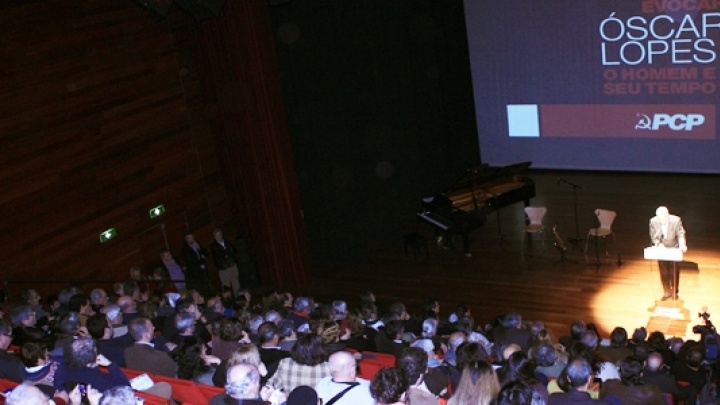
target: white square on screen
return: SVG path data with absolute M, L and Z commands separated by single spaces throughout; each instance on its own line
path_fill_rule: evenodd
M 528 105 L 507 105 L 508 127 L 509 137 L 540 137 L 538 106 L 534 104 L 530 104 Z

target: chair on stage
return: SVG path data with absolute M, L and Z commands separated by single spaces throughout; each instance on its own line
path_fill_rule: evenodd
M 586 241 L 585 254 L 587 254 L 589 242 L 590 238 L 595 238 L 596 247 L 599 238 L 602 237 L 605 245 L 606 255 L 610 255 L 607 249 L 607 243 L 606 236 L 613 235 L 615 237 L 612 227 L 614 221 L 617 215 L 615 211 L 603 209 L 597 209 L 594 211 L 599 223 L 599 226 L 595 228 L 591 228 L 588 233 L 588 237 Z
M 540 233 L 542 242 L 544 247 L 544 231 L 545 227 L 542 223 L 543 219 L 547 212 L 547 207 L 532 206 L 528 206 L 524 208 L 529 223 L 524 227 L 523 232 L 530 237 L 530 242 L 532 239 L 532 234 Z

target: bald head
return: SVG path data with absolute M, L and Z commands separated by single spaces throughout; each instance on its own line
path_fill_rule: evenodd
M 502 354 L 504 360 L 508 360 L 510 356 L 514 353 L 522 350 L 522 349 L 519 345 L 515 343 L 511 343 L 504 349 Z
M 664 206 L 661 206 L 656 209 L 656 215 L 659 219 L 664 220 L 669 216 L 669 212 L 668 208 Z
M 254 365 L 247 363 L 240 363 L 232 366 L 227 372 L 227 376 L 226 391 L 229 396 L 236 399 L 255 399 L 258 397 L 260 388 L 260 375 L 258 369 Z
M 467 336 L 466 334 L 462 332 L 456 331 L 451 334 L 448 340 L 448 345 L 451 350 L 455 350 L 463 343 L 467 340 Z
M 329 357 L 328 362 L 333 379 L 338 382 L 354 382 L 356 377 L 356 360 L 350 352 L 344 351 L 339 351 L 334 353 Z
M 661 354 L 657 352 L 650 352 L 648 356 L 646 363 L 646 367 L 648 371 L 656 371 L 660 370 L 663 365 L 663 358 Z
M 49 404 L 48 398 L 40 389 L 33 385 L 27 384 L 21 384 L 13 389 L 7 397 L 5 403 L 9 405 L 40 405 Z

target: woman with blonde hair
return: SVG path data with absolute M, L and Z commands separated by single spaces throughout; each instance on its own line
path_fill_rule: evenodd
M 322 339 L 323 346 L 328 356 L 338 351 L 344 350 L 346 347 L 345 341 L 341 341 L 341 332 L 342 330 L 340 325 L 337 321 L 331 320 L 327 320 L 318 325 L 317 333 Z
M 462 374 L 456 391 L 448 401 L 446 405 L 490 405 L 500 391 L 500 386 L 498 377 L 490 363 L 481 359 L 480 361 L 468 364 L 463 369 Z
M 225 386 L 226 380 L 226 373 L 229 368 L 237 364 L 250 364 L 256 366 L 261 376 L 261 383 L 263 386 L 268 377 L 267 374 L 267 369 L 265 365 L 261 360 L 258 348 L 253 344 L 242 344 L 234 351 L 233 351 L 227 360 L 221 362 L 213 376 L 213 385 L 221 387 Z

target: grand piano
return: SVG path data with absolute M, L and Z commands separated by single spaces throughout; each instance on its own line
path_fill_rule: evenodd
M 433 226 L 439 236 L 443 236 L 448 247 L 453 248 L 453 235 L 461 235 L 463 239 L 464 254 L 469 254 L 469 236 L 470 232 L 484 225 L 489 215 L 493 212 L 521 201 L 528 207 L 535 194 L 535 184 L 533 180 L 522 175 L 530 166 L 532 162 L 525 162 L 503 167 L 491 167 L 486 164 L 469 169 L 455 182 L 443 192 L 423 199 L 423 210 L 417 214 L 419 219 Z

